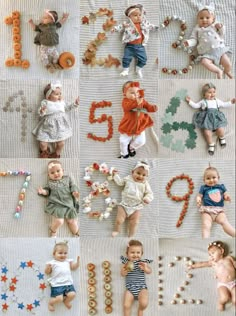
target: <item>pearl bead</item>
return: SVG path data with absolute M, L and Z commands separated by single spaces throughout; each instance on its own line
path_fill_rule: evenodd
M 173 305 L 177 303 L 176 300 L 172 300 L 171 303 Z
M 180 304 L 186 304 L 186 300 L 182 299 L 180 300 Z
M 180 291 L 184 291 L 184 287 L 181 286 L 180 288 L 179 286 L 177 290 Z
M 173 261 L 172 263 L 171 261 L 168 265 L 169 267 L 173 267 L 174 265 Z
M 196 304 L 198 304 L 198 305 L 203 303 L 204 302 L 200 299 L 198 299 L 197 301 L 196 299 Z
M 174 298 L 179 298 L 181 295 L 179 293 L 175 293 L 177 294 L 174 294 Z
M 175 259 L 177 261 L 181 260 L 181 257 L 177 256 L 173 259 Z
M 194 304 L 195 302 L 195 300 L 191 299 L 190 299 L 187 301 L 191 304 Z
M 183 260 L 185 261 L 189 261 L 191 259 L 188 257 L 184 257 Z
M 189 285 L 189 282 L 188 281 L 184 281 L 183 283 L 185 286 Z
M 192 278 L 193 276 L 193 275 L 189 273 L 190 274 L 187 274 L 188 279 L 189 278 Z

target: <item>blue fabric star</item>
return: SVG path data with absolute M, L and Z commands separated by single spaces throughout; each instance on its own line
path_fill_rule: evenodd
M 40 306 L 40 301 L 36 300 L 32 303 L 36 306 L 34 307 Z
M 8 271 L 9 270 L 5 267 L 4 267 L 0 270 L 2 270 L 2 273 L 6 274 Z
M 2 300 L 6 300 L 8 297 L 6 294 L 6 293 L 2 294 L 1 293 L 1 298 Z
M 23 269 L 27 266 L 26 263 L 27 262 L 21 262 L 20 265 L 21 268 Z
M 18 306 L 18 308 L 22 310 L 23 308 L 24 310 L 24 306 L 25 307 L 23 303 L 19 303 Z
M 39 272 L 39 274 L 37 276 L 39 280 L 43 279 L 44 278 L 44 274 L 43 274 Z

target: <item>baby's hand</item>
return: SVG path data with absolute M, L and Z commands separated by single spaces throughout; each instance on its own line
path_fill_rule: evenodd
M 196 200 L 197 206 L 200 207 L 202 203 L 202 198 L 201 197 L 197 197 Z
M 154 110 L 155 112 L 158 111 L 158 108 L 155 104 L 154 106 Z
M 33 24 L 33 20 L 31 19 L 27 22 L 32 25 Z
M 48 195 L 47 191 L 41 187 L 39 187 L 38 190 L 38 194 L 40 194 L 46 196 Z
M 231 101 L 232 104 L 235 104 L 236 102 L 236 98 L 233 98 Z
M 79 266 L 80 262 L 80 256 L 77 256 L 77 263 Z
M 185 100 L 186 100 L 188 104 L 191 100 L 192 99 L 188 96 L 186 96 Z
M 112 175 L 118 174 L 118 170 L 117 169 L 113 169 L 112 171 Z
M 188 47 L 189 45 L 187 41 L 184 41 L 183 44 L 185 47 Z
M 145 272 L 147 269 L 147 263 L 145 262 L 140 262 L 139 264 L 139 268 Z
M 113 28 L 110 30 L 112 34 L 113 33 L 115 32 L 115 28 Z
M 69 15 L 69 13 L 63 13 L 62 18 L 63 21 L 66 21 Z
M 220 23 L 216 23 L 215 26 L 216 29 L 218 30 L 222 28 L 223 26 L 224 25 Z
M 145 204 L 149 204 L 150 203 L 149 200 L 148 200 L 144 198 L 143 201 Z
M 79 198 L 79 192 L 75 191 L 73 192 L 72 193 L 72 194 L 75 198 Z
M 47 107 L 44 105 L 45 106 L 41 106 L 40 109 L 40 114 L 45 114 L 46 112 Z
M 121 274 L 122 276 L 126 276 L 128 274 L 128 270 L 127 270 L 125 265 L 123 265 L 121 269 Z
M 224 195 L 224 200 L 230 202 L 231 202 L 231 199 L 229 195 L 225 192 Z
M 125 28 L 129 26 L 129 22 L 128 24 L 125 20 L 125 22 L 123 22 L 123 27 L 125 27 Z

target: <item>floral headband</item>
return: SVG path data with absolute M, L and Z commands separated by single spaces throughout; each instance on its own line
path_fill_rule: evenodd
M 50 11 L 51 10 L 45 10 L 45 13 L 51 17 L 53 21 L 54 23 L 55 21 L 55 19 L 53 15 Z
M 124 88 L 124 94 L 126 94 L 127 90 L 132 87 L 135 87 L 140 88 L 140 83 L 138 82 L 130 82 L 126 84 Z
M 61 88 L 62 86 L 60 82 L 56 82 L 54 83 L 50 83 L 50 88 L 46 93 L 45 98 L 46 96 L 46 99 L 50 96 L 52 92 L 56 90 L 57 88 Z
M 149 165 L 144 162 L 140 161 L 138 161 L 133 169 L 133 171 L 138 168 L 141 167 L 143 167 L 149 174 L 149 169 L 150 169 Z
M 221 249 L 223 249 L 222 245 L 216 242 L 213 242 L 208 244 L 208 249 L 213 246 L 215 246 Z

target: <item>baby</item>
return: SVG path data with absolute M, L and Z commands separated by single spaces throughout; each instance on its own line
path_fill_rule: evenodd
M 193 30 L 189 40 L 185 41 L 184 46 L 197 47 L 198 56 L 196 62 L 200 61 L 202 65 L 210 71 L 216 74 L 218 79 L 221 79 L 223 75 L 223 71 L 221 70 L 220 65 L 222 65 L 224 69 L 224 73 L 230 78 L 233 78 L 231 72 L 231 64 L 229 59 L 226 53 L 230 51 L 229 47 L 225 47 L 224 38 L 225 28 L 223 24 L 215 21 L 215 6 L 213 2 L 209 5 L 200 5 L 199 10 L 197 16 L 197 25 Z
M 224 205 L 224 201 L 231 201 L 230 197 L 224 185 L 225 184 L 218 184 L 220 176 L 217 169 L 213 167 L 207 167 L 204 173 L 203 179 L 205 184 L 200 187 L 199 193 L 196 199 L 197 205 L 201 214 L 202 222 L 202 238 L 209 238 L 211 229 L 213 222 L 220 224 L 226 233 L 234 238 L 236 236 L 235 229 L 228 221 L 225 212 Z
M 78 202 L 79 196 L 78 187 L 73 183 L 72 179 L 68 176 L 64 176 L 64 171 L 60 162 L 56 160 L 48 162 L 48 175 L 49 179 L 48 183 L 44 188 L 40 187 L 38 189 L 38 194 L 44 196 L 48 198 L 47 204 L 45 210 L 46 213 L 52 216 L 52 223 L 49 229 L 51 237 L 56 237 L 57 231 L 63 224 L 65 219 L 67 223 L 71 232 L 75 236 L 79 236 L 78 219 Z
M 128 18 L 129 22 L 125 22 L 113 28 L 112 31 L 123 32 L 123 36 L 122 41 L 125 45 L 124 55 L 122 61 L 123 70 L 120 75 L 123 76 L 128 76 L 129 72 L 129 67 L 133 57 L 137 59 L 136 72 L 139 78 L 143 78 L 142 69 L 146 64 L 147 58 L 145 47 L 149 38 L 149 30 L 158 30 L 158 27 L 150 23 L 146 19 L 146 12 L 141 4 L 135 4 L 137 5 L 132 5 L 125 10 L 125 16 Z
M 50 274 L 52 276 L 48 280 L 51 287 L 51 297 L 48 304 L 48 308 L 51 312 L 55 311 L 54 305 L 63 302 L 65 306 L 69 309 L 72 307 L 71 302 L 75 297 L 76 294 L 71 273 L 71 270 L 76 270 L 79 266 L 79 256 L 77 257 L 77 261 L 73 263 L 73 259 L 67 259 L 68 251 L 68 247 L 67 242 L 60 242 L 55 244 L 53 251 L 53 255 L 54 259 L 46 263 L 45 272 L 46 274 Z
M 135 235 L 139 222 L 141 211 L 145 205 L 149 204 L 153 199 L 153 193 L 149 184 L 147 180 L 149 173 L 149 165 L 143 161 L 139 161 L 131 172 L 133 173 L 122 180 L 116 170 L 114 170 L 114 182 L 120 186 L 124 186 L 122 193 L 122 200 L 118 206 L 117 215 L 114 230 L 112 233 L 113 237 L 117 236 L 120 232 L 121 226 L 127 218 L 129 220 L 128 225 L 128 236 L 131 237 Z
M 124 294 L 124 298 L 123 305 L 124 316 L 131 316 L 131 310 L 134 300 L 138 300 L 138 316 L 143 316 L 143 311 L 147 308 L 148 304 L 148 291 L 145 278 L 145 274 L 151 274 L 152 270 L 148 263 L 150 263 L 154 260 L 142 259 L 143 251 L 143 247 L 142 243 L 137 240 L 130 240 L 126 249 L 126 253 L 127 257 L 121 256 L 122 265 L 121 270 L 121 276 L 126 278 L 126 290 Z
M 198 262 L 193 264 L 188 267 L 190 269 L 194 269 L 206 267 L 212 267 L 215 272 L 215 276 L 218 282 L 217 286 L 218 296 L 218 300 L 217 307 L 219 311 L 223 311 L 225 308 L 225 304 L 231 300 L 234 305 L 236 305 L 236 275 L 235 277 L 236 262 L 234 258 L 228 255 L 227 247 L 226 244 L 220 241 L 214 241 L 208 245 L 209 260 L 204 262 Z
M 123 93 L 124 97 L 122 102 L 122 106 L 124 114 L 119 125 L 118 129 L 120 133 L 120 154 L 119 158 L 123 158 L 127 159 L 136 155 L 136 150 L 145 145 L 146 141 L 145 129 L 149 127 L 153 126 L 153 121 L 147 112 L 155 112 L 159 109 L 156 105 L 152 105 L 147 102 L 144 98 L 144 90 L 141 90 L 139 82 L 127 81 L 123 86 Z
M 40 54 L 41 60 L 43 64 L 50 72 L 54 72 L 56 68 L 57 69 L 61 69 L 58 63 L 59 54 L 55 46 L 59 44 L 59 37 L 56 31 L 65 23 L 69 15 L 68 13 L 63 13 L 62 17 L 58 22 L 58 15 L 56 11 L 45 10 L 44 14 L 39 25 L 35 25 L 32 19 L 28 20 L 30 25 L 34 31 L 38 32 L 34 40 L 35 44 L 40 46 Z
M 40 152 L 40 158 L 60 158 L 61 153 L 64 147 L 65 140 L 72 136 L 72 129 L 70 121 L 66 111 L 69 111 L 78 107 L 79 103 L 79 98 L 77 98 L 73 104 L 66 104 L 63 99 L 61 87 L 62 89 L 62 84 L 58 82 L 56 83 L 51 83 L 46 86 L 44 90 L 44 94 L 45 98 L 41 103 L 38 112 L 41 119 L 35 128 L 32 133 L 34 134 L 39 142 Z M 48 143 L 53 143 L 55 146 L 55 152 L 51 153 L 49 152 Z
M 186 98 L 187 103 L 193 108 L 201 110 L 196 112 L 193 117 L 193 124 L 197 127 L 203 130 L 203 134 L 208 145 L 208 152 L 210 156 L 214 155 L 215 149 L 215 144 L 212 138 L 213 132 L 216 132 L 216 134 L 219 138 L 219 143 L 222 148 L 226 146 L 225 134 L 224 127 L 227 126 L 227 120 L 223 112 L 220 111 L 219 108 L 226 108 L 231 106 L 236 103 L 236 99 L 234 98 L 227 102 L 224 102 L 216 98 L 216 89 L 215 85 L 211 83 L 206 83 L 202 88 L 202 95 L 203 99 L 196 103 L 188 96 Z

